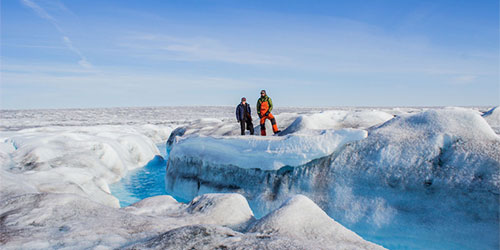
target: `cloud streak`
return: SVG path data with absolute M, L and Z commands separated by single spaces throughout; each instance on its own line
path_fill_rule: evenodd
M 81 52 L 78 48 L 75 47 L 70 39 L 65 33 L 58 23 L 58 21 L 43 8 L 32 0 L 21 0 L 21 3 L 27 7 L 33 10 L 39 17 L 48 21 L 57 29 L 62 36 L 62 40 L 65 46 L 70 50 L 76 54 L 81 59 L 77 61 L 79 65 L 85 68 L 92 68 L 92 65 Z M 66 11 L 70 11 L 61 3 L 59 3 L 58 6 Z
M 73 46 L 73 44 L 71 40 L 67 36 L 63 36 L 63 41 L 66 46 L 72 51 L 77 54 L 80 58 L 80 59 L 78 62 L 78 64 L 85 68 L 91 68 L 92 66 L 87 60 L 85 56 L 82 54 L 80 50 Z
M 49 21 L 61 32 L 62 32 L 62 30 L 55 19 L 56 18 L 54 18 L 40 6 L 31 0 L 21 0 L 21 3 L 30 8 L 40 17 Z

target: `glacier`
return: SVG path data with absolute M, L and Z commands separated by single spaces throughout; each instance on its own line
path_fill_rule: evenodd
M 306 194 L 332 217 L 353 229 L 364 237 L 392 248 L 404 245 L 414 248 L 462 248 L 475 249 L 479 243 L 482 247 L 495 249 L 498 245 L 498 235 L 500 180 L 500 138 L 478 110 L 459 108 L 443 108 L 395 114 L 396 117 L 378 114 L 365 115 L 362 111 L 350 116 L 358 119 L 347 119 L 335 111 L 299 116 L 282 132 L 283 136 L 261 139 L 190 135 L 183 135 L 172 141 L 168 163 L 166 179 L 167 192 L 187 200 L 204 193 L 215 192 L 236 192 L 245 196 L 258 217 L 266 214 L 275 209 L 293 194 Z M 383 238 L 386 234 L 398 239 Z M 327 138 L 336 135 L 342 139 Z
M 498 109 L 494 108 L 277 108 L 275 113 L 282 132 L 277 136 L 239 136 L 238 124 L 234 121 L 234 107 L 153 107 L 137 108 L 46 110 L 0 110 L 0 245 L 2 249 L 82 249 L 86 248 L 107 249 L 263 248 L 272 249 L 376 249 L 385 247 L 393 249 L 497 249 L 499 244 L 499 160 Z M 123 183 L 134 179 L 137 172 L 142 175 L 135 192 L 118 194 Z

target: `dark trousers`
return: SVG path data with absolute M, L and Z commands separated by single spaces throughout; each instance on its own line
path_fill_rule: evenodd
M 240 121 L 241 131 L 241 135 L 245 135 L 245 126 L 246 124 L 246 129 L 250 130 L 250 134 L 253 135 L 254 135 L 254 129 L 253 124 L 251 120 L 248 120 L 244 119 L 246 120 L 242 120 Z

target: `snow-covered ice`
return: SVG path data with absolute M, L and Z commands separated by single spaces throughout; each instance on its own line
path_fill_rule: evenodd
M 273 249 L 286 249 L 290 245 L 296 249 L 303 249 L 307 246 L 317 246 L 321 248 L 343 249 L 354 244 L 358 249 L 373 249 L 378 246 L 365 240 L 332 220 L 324 220 L 312 201 L 306 200 L 305 204 L 313 208 L 314 214 L 309 214 L 308 218 L 320 222 L 333 233 L 342 232 L 342 239 L 331 245 L 315 242 L 324 235 L 316 231 L 304 231 L 303 239 L 307 242 L 299 242 L 288 233 L 270 232 L 253 228 L 248 232 L 247 226 L 261 221 L 255 219 L 244 197 L 237 194 L 207 194 L 197 198 L 188 204 L 177 203 L 171 196 L 156 196 L 121 209 L 113 208 L 74 194 L 32 193 L 2 199 L 0 206 L 2 218 L 0 243 L 3 249 L 43 249 L 52 248 L 75 249 L 93 248 L 102 249 L 120 248 L 135 249 L 149 248 L 164 249 L 185 249 L 189 246 L 206 249 L 222 248 L 223 246 L 232 247 L 251 246 L 261 238 L 267 239 L 257 244 L 273 246 Z M 295 213 L 310 213 L 301 205 L 300 209 L 291 207 L 285 216 L 295 217 Z M 300 204 L 285 204 L 284 207 L 297 206 Z
M 118 207 L 118 200 L 110 194 L 108 184 L 115 182 L 125 176 L 129 170 L 143 166 L 160 153 L 154 142 L 165 129 L 161 129 L 149 126 L 134 127 L 124 126 L 105 126 L 73 127 L 43 127 L 27 129 L 15 132 L 0 132 L 2 138 L 2 147 L 8 154 L 2 162 L 2 171 L 9 170 L 9 176 L 19 176 L 13 179 L 14 183 L 18 179 L 28 183 L 40 192 L 61 193 L 73 193 L 90 196 L 95 200 L 107 205 Z M 8 192 L 15 184 L 4 182 L 2 186 L 2 193 Z
M 239 126 L 234 119 L 234 107 L 174 107 L 170 108 L 130 108 L 66 110 L 0 110 L 0 247 L 7 249 L 86 248 L 169 249 L 258 248 L 281 249 L 380 249 L 375 243 L 391 248 L 442 249 L 497 249 L 499 242 L 500 146 L 498 109 L 489 108 L 277 108 L 274 113 L 281 131 L 280 136 L 239 136 Z M 169 195 L 154 196 L 122 208 L 108 187 L 150 162 L 160 162 L 165 153 L 169 159 L 164 184 Z M 181 204 L 174 198 L 191 201 Z M 253 117 L 258 133 L 258 119 Z
M 295 166 L 304 164 L 312 160 L 331 154 L 338 148 L 350 142 L 363 139 L 368 135 L 364 130 L 347 129 L 341 130 L 331 130 L 299 135 L 277 136 L 269 138 L 255 136 L 250 138 L 246 138 L 239 136 L 223 137 L 205 136 L 194 136 L 181 139 L 173 148 L 170 153 L 172 160 L 178 160 L 195 155 L 198 158 L 202 158 L 204 164 L 211 165 L 221 164 L 232 165 L 242 168 L 258 168 L 262 170 L 276 170 L 286 165 Z

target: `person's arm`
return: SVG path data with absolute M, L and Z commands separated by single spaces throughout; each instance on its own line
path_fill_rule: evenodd
M 239 104 L 236 108 L 236 117 L 239 122 L 240 120 L 240 113 Z
M 257 112 L 259 118 L 263 117 L 262 116 L 260 109 L 261 107 L 261 99 L 259 98 L 257 102 L 257 108 L 256 112 Z
M 271 112 L 273 108 L 273 105 L 272 100 L 269 96 L 268 100 L 269 106 L 269 112 Z

